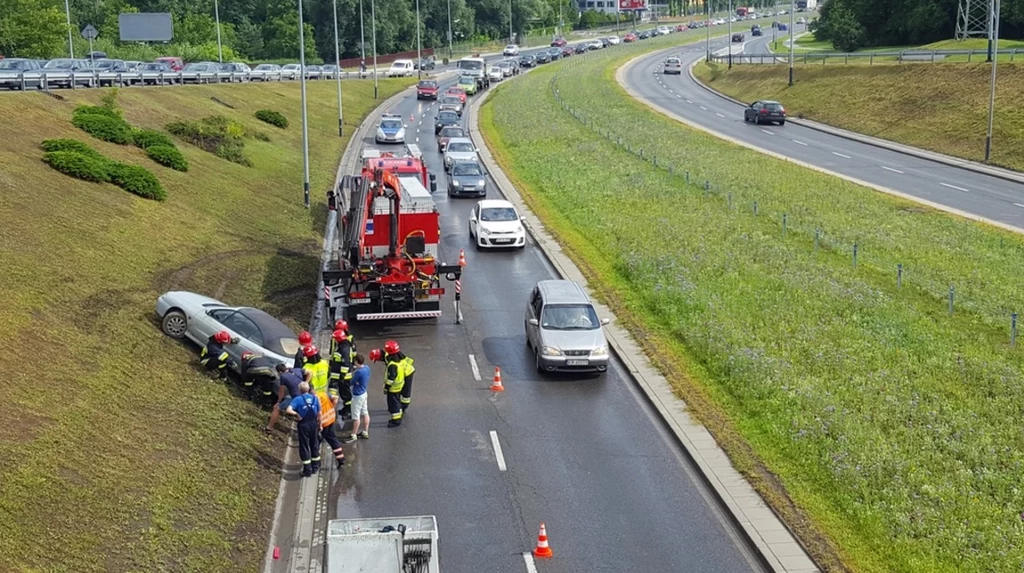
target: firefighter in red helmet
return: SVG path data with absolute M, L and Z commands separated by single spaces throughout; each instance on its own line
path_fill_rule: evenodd
M 384 343 L 384 349 L 374 349 L 370 351 L 370 361 L 383 361 L 386 367 L 384 387 L 384 392 L 387 398 L 388 408 L 391 417 L 388 426 L 395 427 L 401 424 L 404 414 L 411 402 L 412 380 L 415 370 L 412 358 L 403 354 L 397 341 L 389 340 Z
M 303 347 L 303 353 L 306 363 L 304 368 L 310 375 L 310 385 L 314 394 L 320 392 L 327 392 L 329 385 L 329 366 L 328 361 L 322 358 L 317 347 L 310 344 Z
M 356 352 L 354 338 L 348 331 L 348 323 L 342 319 L 335 322 L 335 329 L 332 335 L 330 351 L 330 386 L 337 389 L 341 406 L 340 413 L 343 420 L 349 418 L 352 402 L 351 384 L 353 373 L 353 362 Z
M 233 339 L 227 331 L 222 330 L 211 336 L 202 351 L 200 357 L 200 362 L 208 372 L 216 371 L 218 378 L 225 379 L 227 374 L 227 368 L 231 363 L 229 353 L 225 350 L 224 345 L 238 342 L 237 338 Z
M 303 368 L 305 365 L 305 358 L 303 352 L 304 347 L 312 344 L 312 335 L 307 331 L 302 331 L 299 335 L 299 344 L 300 346 L 294 357 L 294 361 L 293 368 Z

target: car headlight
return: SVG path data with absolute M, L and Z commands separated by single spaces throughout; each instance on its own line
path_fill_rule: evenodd
M 401 129 L 397 132 L 396 137 L 405 139 L 404 138 L 405 134 L 405 130 L 403 129 Z
M 603 357 L 608 355 L 608 350 L 607 346 L 600 346 L 592 351 L 591 354 L 592 357 Z
M 451 182 L 452 186 L 456 187 L 460 186 L 460 182 L 457 180 L 452 180 Z
M 382 129 L 378 128 L 377 132 L 377 136 L 382 139 L 386 137 Z
M 484 179 L 480 179 L 476 184 L 478 186 L 484 186 L 486 183 Z
M 484 236 L 487 236 L 491 234 L 491 232 L 488 228 L 481 227 L 480 230 L 480 234 Z
M 562 352 L 557 348 L 546 346 L 541 347 L 541 354 L 548 356 L 562 356 Z
M 525 233 L 525 231 L 524 227 L 520 225 L 520 226 L 517 227 L 515 232 L 518 234 L 519 233 Z

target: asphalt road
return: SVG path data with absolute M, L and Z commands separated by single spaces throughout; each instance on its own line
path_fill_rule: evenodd
M 670 54 L 682 57 L 684 68 L 705 55 L 704 43 L 657 52 L 640 60 L 628 70 L 626 81 L 641 98 L 667 109 L 697 124 L 734 139 L 847 176 L 1003 223 L 1024 228 L 1024 185 L 839 137 L 791 123 L 784 125 L 756 125 L 743 122 L 743 107 L 702 89 L 687 74 L 663 76 L 661 64 Z M 744 53 L 758 53 L 771 41 L 770 30 L 766 29 L 766 35 L 744 45 Z M 713 50 L 725 47 L 724 40 L 713 44 Z M 786 74 L 786 65 L 779 65 L 779 73 Z
M 442 259 L 454 262 L 463 248 L 468 262 L 463 279 L 464 323 L 455 326 L 452 294 L 445 295 L 444 316 L 434 321 L 395 323 L 372 322 L 353 327 L 360 353 L 379 346 L 392 337 L 417 361 L 413 402 L 401 428 L 389 429 L 382 387 L 383 367 L 374 364 L 369 401 L 372 420 L 371 439 L 346 446 L 348 465 L 333 477 L 330 494 L 331 518 L 382 517 L 434 514 L 439 519 L 441 567 L 448 572 L 530 572 L 525 553 L 536 545 L 539 522 L 545 522 L 555 558 L 536 562 L 537 572 L 734 572 L 754 570 L 753 561 L 696 478 L 681 448 L 672 440 L 617 360 L 603 378 L 540 378 L 525 344 L 523 321 L 527 295 L 537 281 L 556 277 L 547 260 L 532 243 L 519 252 L 476 252 L 469 241 L 466 219 L 476 200 L 446 198 L 446 183 L 433 132 L 434 103 L 416 101 L 414 95 L 390 110 L 408 119 L 407 142 L 420 144 L 431 172 L 438 174 L 437 205 L 441 215 Z M 488 390 L 497 365 L 501 367 L 505 392 L 497 395 Z M 488 198 L 501 198 L 492 181 Z M 502 456 L 495 454 L 494 439 L 500 444 Z

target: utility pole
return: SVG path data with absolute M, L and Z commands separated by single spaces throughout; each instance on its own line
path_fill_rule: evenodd
M 365 44 L 364 25 L 363 6 L 363 2 L 364 1 L 360 0 L 359 4 L 360 8 L 360 37 L 361 59 L 363 64 L 365 64 Z
M 73 36 L 72 32 L 70 14 L 69 0 L 65 0 L 66 16 L 66 21 L 68 37 L 69 57 L 74 60 Z
M 728 26 L 727 37 L 728 35 L 728 69 L 732 69 L 732 18 L 733 9 L 732 4 L 732 0 L 729 0 L 729 8 L 727 16 Z
M 711 58 L 710 35 L 710 27 L 711 15 L 710 0 L 705 0 L 705 5 L 707 16 L 707 22 L 705 23 L 706 33 L 706 61 L 710 62 Z
M 996 86 L 998 51 L 993 56 L 991 62 L 991 75 L 989 101 L 988 120 L 984 159 L 987 164 L 990 160 L 993 134 L 994 112 L 994 103 Z M 994 45 L 998 45 L 999 22 L 1000 12 L 1000 0 L 992 0 L 990 10 L 991 23 L 990 26 L 990 40 Z
M 417 70 L 417 78 L 422 79 L 422 68 L 421 45 L 421 32 L 419 0 L 416 0 L 416 23 L 417 29 L 416 33 L 417 45 L 417 62 L 416 66 Z
M 512 0 L 509 0 L 509 44 L 514 43 L 513 30 L 513 21 L 512 23 L 513 15 L 513 9 Z
M 219 2 L 215 0 L 215 17 L 217 33 L 218 57 L 218 62 L 223 64 L 223 57 L 221 37 L 221 27 L 219 19 Z
M 452 27 L 451 4 L 451 0 L 448 0 L 447 4 L 448 10 L 448 32 L 449 54 L 449 62 L 453 57 L 453 36 Z
M 791 0 L 789 35 L 789 59 L 788 82 L 788 86 L 792 87 L 794 84 L 794 57 L 795 35 L 794 29 L 795 23 L 795 0 Z
M 333 0 L 334 15 L 335 57 L 336 62 L 337 86 L 338 114 L 338 124 L 339 136 L 343 136 L 343 115 L 342 102 L 341 79 L 340 50 L 337 5 L 337 0 Z
M 306 82 L 305 49 L 304 42 L 304 25 L 302 0 L 298 0 L 300 59 L 300 75 L 302 119 L 303 162 L 304 170 L 304 204 L 307 209 L 310 207 L 310 191 L 308 129 Z
M 371 28 L 372 40 L 373 62 L 374 92 L 374 100 L 378 99 L 379 90 L 378 85 L 377 53 L 375 35 L 375 1 L 371 0 Z

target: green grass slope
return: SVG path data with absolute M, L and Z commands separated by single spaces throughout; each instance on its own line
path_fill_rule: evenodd
M 154 317 L 155 297 L 170 289 L 196 290 L 233 303 L 261 306 L 299 329 L 308 321 L 317 274 L 320 235 L 326 215 L 324 197 L 347 139 L 338 138 L 334 83 L 309 84 L 310 143 L 313 210 L 303 208 L 300 108 L 298 83 L 122 89 L 117 100 L 131 124 L 161 130 L 168 122 L 220 114 L 269 135 L 270 141 L 247 140 L 246 151 L 254 166 L 245 168 L 177 140 L 191 167 L 186 174 L 155 164 L 141 149 L 100 142 L 70 125 L 71 112 L 77 104 L 98 104 L 104 90 L 64 91 L 60 101 L 40 93 L 6 94 L 0 99 L 3 126 L 0 149 L 0 336 L 5 343 L 6 369 L 0 395 L 6 414 L 0 437 L 0 571 L 94 572 L 107 571 L 256 571 L 260 562 L 277 491 L 284 435 L 267 438 L 258 431 L 267 414 L 198 372 L 195 349 L 162 336 Z M 167 202 L 146 201 L 110 184 L 87 183 L 61 174 L 42 163 L 41 140 L 62 137 L 79 138 L 110 158 L 150 168 L 168 191 Z M 344 105 L 349 136 L 375 104 L 370 82 L 346 82 Z M 282 112 L 292 123 L 287 130 L 276 129 L 253 118 L 254 111 L 265 108 Z M 408 81 L 381 81 L 384 98 Z
M 734 66 L 730 72 L 725 65 L 700 63 L 694 70 L 696 76 L 712 88 L 743 101 L 774 99 L 782 102 L 791 116 L 803 117 L 838 127 L 970 160 L 983 161 L 987 126 L 990 66 L 979 63 L 933 64 L 817 65 L 798 66 L 794 86 L 788 87 L 787 66 Z M 998 75 L 991 160 L 993 164 L 1024 172 L 1024 112 L 1017 102 L 1017 95 L 1024 87 L 1024 66 L 1001 66 Z
M 1019 420 L 1024 403 L 1024 361 L 1019 349 L 1009 347 L 1010 312 L 1024 308 L 1024 281 L 1018 264 L 1024 245 L 1020 236 L 944 214 L 729 144 L 654 113 L 628 96 L 614 80 L 614 70 L 637 51 L 605 52 L 541 69 L 495 90 L 481 114 L 481 129 L 500 162 L 609 304 L 664 371 L 676 390 L 728 451 L 732 460 L 794 529 L 828 571 L 1014 571 L 1024 557 L 1023 490 L 1018 486 L 1024 455 Z M 949 317 L 945 298 L 950 284 L 956 287 L 956 311 Z M 587 124 L 559 105 L 552 88 Z M 897 287 L 896 264 L 904 264 L 903 288 Z M 860 249 L 854 266 L 852 245 Z

